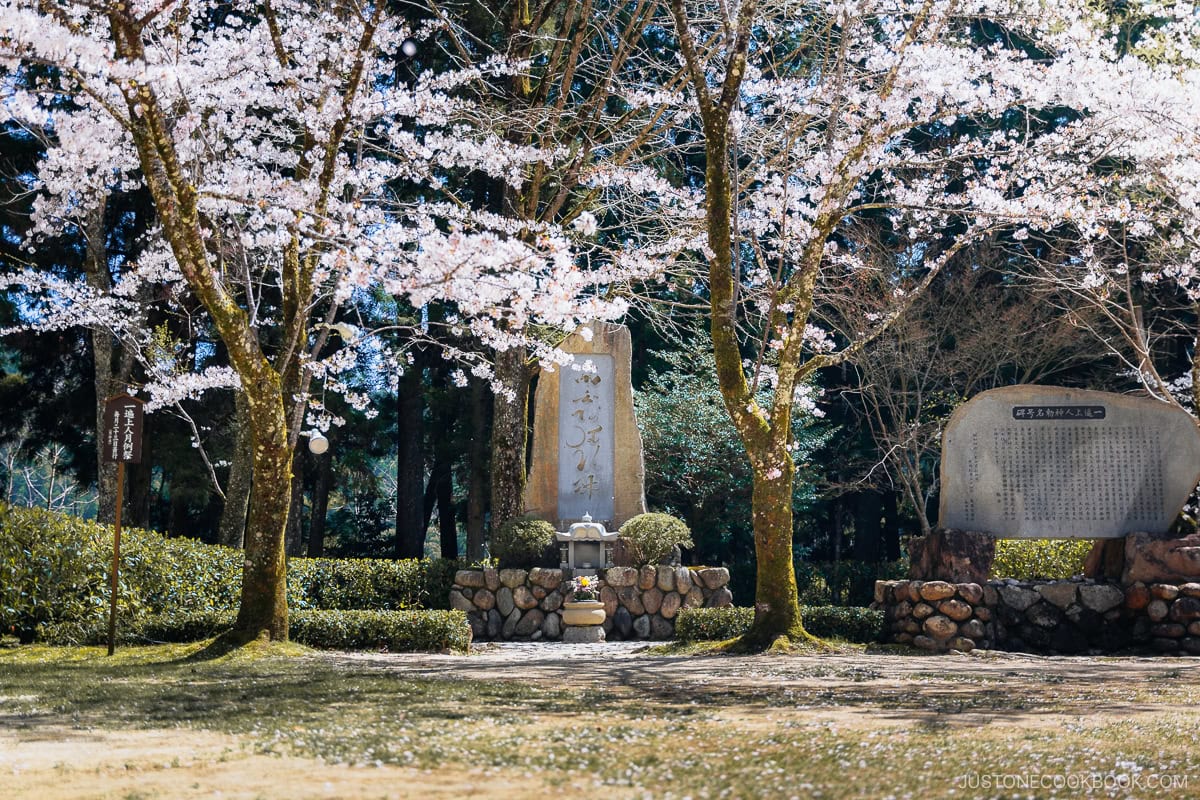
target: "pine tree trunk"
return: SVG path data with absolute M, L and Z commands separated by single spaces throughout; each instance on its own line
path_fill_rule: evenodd
M 874 490 L 866 490 L 856 494 L 854 539 L 853 544 L 853 556 L 855 560 L 871 563 L 877 562 L 880 556 L 882 541 L 883 494 Z
M 491 530 L 495 531 L 506 522 L 522 515 L 524 508 L 524 493 L 526 482 L 526 454 L 530 376 L 526 363 L 527 357 L 526 348 L 514 347 L 496 354 L 495 377 L 505 389 L 514 393 L 512 399 L 500 394 L 494 395 L 491 446 Z
M 458 535 L 457 522 L 453 502 L 453 482 L 450 462 L 445 459 L 440 459 L 435 465 L 433 479 L 436 485 L 438 521 L 441 557 L 447 559 L 457 559 L 459 555 L 458 550 Z
M 264 374 L 260 383 L 244 383 L 253 435 L 253 452 L 252 495 L 247 521 L 241 602 L 234 632 L 235 641 L 248 641 L 261 638 L 287 640 L 288 618 L 286 599 L 286 566 L 284 540 L 291 501 L 292 450 L 289 446 L 287 424 L 282 393 L 278 381 Z
M 469 560 L 476 561 L 483 558 L 486 492 L 487 488 L 487 418 L 486 389 L 482 380 L 476 379 L 471 383 L 470 402 L 470 430 L 468 494 L 466 508 L 466 555 Z
M 312 497 L 312 507 L 307 554 L 309 558 L 319 558 L 324 556 L 324 544 L 329 497 L 332 485 L 332 454 L 327 452 L 316 457 L 317 471 Z
M 116 344 L 113 337 L 107 330 L 93 329 L 90 334 L 93 358 L 94 383 L 96 398 L 96 445 L 98 496 L 97 520 L 110 525 L 115 520 L 116 496 L 116 464 L 108 462 L 102 456 L 100 433 L 103 429 L 103 410 L 107 398 L 118 393 L 122 387 L 118 387 L 113 375 L 113 361 Z M 105 219 L 107 199 L 102 196 L 97 207 L 89 212 L 86 222 L 86 277 L 88 285 L 105 295 L 111 288 L 111 278 L 107 261 L 106 232 Z
M 243 547 L 251 489 L 251 479 L 253 468 L 253 451 L 248 404 L 243 392 L 239 391 L 235 394 L 234 441 L 229 477 L 225 489 L 225 502 L 219 526 L 218 544 L 239 549 Z
M 292 461 L 291 497 L 287 528 L 285 536 L 285 551 L 288 558 L 301 556 L 303 541 L 304 475 L 304 447 L 297 447 L 294 451 Z
M 883 535 L 885 557 L 889 561 L 895 561 L 901 559 L 900 536 L 898 510 L 898 500 L 897 493 L 893 491 L 885 493 L 884 504 L 885 519 Z
M 423 434 L 423 378 L 419 354 L 417 362 L 409 367 L 398 386 L 397 499 L 396 558 L 419 558 L 423 555 L 426 530 L 424 524 L 424 459 L 422 446 Z

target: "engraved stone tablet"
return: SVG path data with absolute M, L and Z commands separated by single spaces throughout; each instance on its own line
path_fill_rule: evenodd
M 582 518 L 586 513 L 599 520 L 612 520 L 614 515 L 614 369 L 612 356 L 596 354 L 580 358 L 579 371 L 566 367 L 559 379 L 559 396 L 558 487 L 557 516 L 561 519 Z M 582 371 L 588 366 L 593 371 Z
M 953 413 L 944 435 L 941 474 L 940 527 L 985 532 L 1001 538 L 1114 538 L 1136 531 L 1166 533 L 1200 478 L 1200 434 L 1193 419 L 1182 410 L 1150 398 L 1044 386 L 1022 385 L 983 392 Z
M 589 324 L 592 334 L 590 341 L 578 332 L 567 338 L 559 348 L 575 356 L 573 364 L 540 374 L 536 391 L 531 469 L 525 495 L 526 512 L 551 522 L 559 531 L 588 514 L 595 520 L 615 529 L 632 517 L 645 512 L 642 439 L 634 415 L 631 375 L 631 341 L 628 329 L 620 325 L 598 322 Z

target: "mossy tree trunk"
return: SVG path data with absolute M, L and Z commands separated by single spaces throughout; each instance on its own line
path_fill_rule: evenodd
M 526 457 L 530 379 L 526 349 L 522 347 L 513 347 L 495 354 L 495 377 L 505 388 L 514 394 L 511 398 L 499 393 L 494 397 L 491 448 L 491 531 L 495 531 L 507 521 L 520 516 L 524 510 L 524 492 L 526 484 Z
M 736 269 L 733 218 L 734 193 L 730 157 L 733 133 L 730 122 L 745 71 L 747 50 L 757 3 L 745 0 L 740 8 L 723 85 L 709 86 L 707 71 L 690 32 L 683 0 L 671 0 L 671 9 L 685 62 L 701 112 L 706 156 L 706 229 L 711 256 L 708 263 L 711 320 L 710 325 L 719 385 L 724 404 L 751 462 L 753 478 L 752 511 L 757 569 L 754 623 L 746 639 L 766 645 L 780 637 L 806 639 L 798 600 L 792 554 L 793 519 L 792 502 L 795 467 L 788 449 L 792 408 L 792 393 L 798 373 L 795 362 L 786 364 L 788 356 L 799 357 L 799 342 L 784 341 L 775 400 L 769 414 L 760 408 L 744 371 L 736 324 Z
M 126 104 L 123 121 L 130 133 L 166 241 L 191 292 L 207 311 L 244 392 L 252 437 L 252 487 L 245 534 L 245 554 L 240 607 L 231 640 L 244 642 L 260 638 L 287 640 L 285 532 L 292 495 L 292 460 L 302 422 L 307 382 L 299 366 L 308 349 L 309 316 L 316 305 L 315 273 L 323 253 L 322 245 L 303 245 L 298 224 L 282 254 L 279 278 L 281 294 L 278 347 L 267 353 L 248 314 L 209 251 L 191 168 L 181 160 L 172 135 L 173 110 L 163 105 L 152 84 L 131 79 L 120 86 Z M 316 189 L 311 215 L 315 220 L 325 219 L 339 157 L 350 123 L 353 105 L 363 81 L 364 65 L 386 5 L 380 4 L 366 22 L 340 90 L 341 108 L 326 130 L 300 130 L 293 180 L 306 189 Z M 154 13 L 139 19 L 127 4 L 109 4 L 107 14 L 116 57 L 135 66 L 145 63 L 144 29 Z M 288 66 L 287 44 L 279 38 L 275 50 L 285 71 Z M 280 30 L 272 6 L 261 7 L 273 31 Z M 320 242 L 321 224 L 304 238 Z M 325 339 L 321 336 L 313 352 L 318 352 Z
M 229 475 L 225 489 L 225 502 L 219 526 L 218 543 L 225 546 L 241 549 L 243 545 L 252 484 L 253 460 L 253 436 L 250 424 L 248 404 L 244 392 L 238 391 L 235 397 L 234 432 L 234 444 Z

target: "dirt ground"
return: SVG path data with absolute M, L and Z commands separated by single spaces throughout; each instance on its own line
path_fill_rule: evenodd
M 1053 658 L 989 653 L 935 657 L 853 652 L 832 655 L 727 657 L 655 656 L 637 645 L 487 645 L 467 656 L 363 654 L 336 653 L 314 656 L 349 672 L 382 671 L 410 678 L 475 682 L 514 682 L 552 688 L 573 686 L 599 697 L 632 697 L 667 706 L 696 703 L 726 728 L 750 732 L 778 726 L 834 727 L 869 732 L 929 726 L 1027 732 L 1076 725 L 1150 722 L 1170 717 L 1195 730 L 1200 719 L 1192 692 L 1200 686 L 1200 658 Z M 143 798 L 414 798 L 524 797 L 547 792 L 545 776 L 455 764 L 423 769 L 391 765 L 350 767 L 292 754 L 263 754 L 250 736 L 189 728 L 114 729 L 65 716 L 39 718 L 37 725 L 16 725 L 4 715 L 0 696 L 0 797 L 14 799 Z M 595 790 L 595 785 L 568 779 L 553 786 L 554 792 Z M 633 787 L 605 786 L 605 798 L 642 796 Z M 763 699 L 770 699 L 771 714 L 763 714 Z

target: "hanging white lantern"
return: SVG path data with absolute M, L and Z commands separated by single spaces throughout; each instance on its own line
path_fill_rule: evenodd
M 329 441 L 324 435 L 319 432 L 315 432 L 310 435 L 309 440 L 308 447 L 311 453 L 315 455 L 321 455 L 328 451 L 329 447 Z

